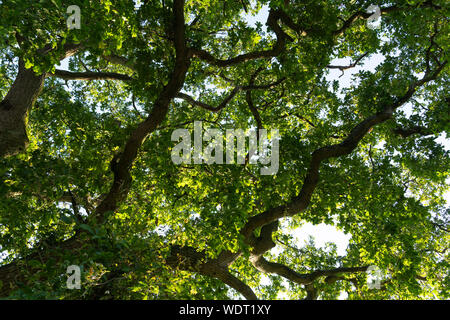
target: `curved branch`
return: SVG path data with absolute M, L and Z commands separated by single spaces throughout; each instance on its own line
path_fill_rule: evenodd
M 216 107 L 210 105 L 196 100 L 192 97 L 187 94 L 179 92 L 176 97 L 180 98 L 185 100 L 192 105 L 197 106 L 202 108 L 213 112 L 217 112 L 221 110 L 226 107 L 226 106 L 234 97 L 240 90 L 240 87 L 235 87 L 225 98 L 220 104 Z
M 215 107 L 197 100 L 196 100 L 191 96 L 185 93 L 179 92 L 176 97 L 184 100 L 191 104 L 191 105 L 200 107 L 207 110 L 214 112 L 218 112 L 227 106 L 228 103 L 235 97 L 238 92 L 242 90 L 247 92 L 247 96 L 251 90 L 264 89 L 268 89 L 273 87 L 283 82 L 286 78 L 283 78 L 275 82 L 269 84 L 259 85 L 255 85 L 252 83 L 246 86 L 236 86 L 224 99 L 219 105 Z
M 257 296 L 256 295 L 251 288 L 245 283 L 236 277 L 231 274 L 231 273 L 227 271 L 225 272 L 219 272 L 214 275 L 214 276 L 240 293 L 248 300 L 258 300 Z
M 321 277 L 328 277 L 337 276 L 343 273 L 349 273 L 366 272 L 369 266 L 355 267 L 344 267 L 332 269 L 324 270 L 317 270 L 310 273 L 301 274 L 283 264 L 267 261 L 264 257 L 260 256 L 257 258 L 251 259 L 252 264 L 260 271 L 266 273 L 274 273 L 279 275 L 295 283 L 302 285 L 308 285 L 317 279 Z
M 199 273 L 203 275 L 219 279 L 223 282 L 242 294 L 246 299 L 255 300 L 258 298 L 249 286 L 229 272 L 228 267 L 239 255 L 238 253 L 224 252 L 220 254 L 218 258 L 209 260 L 203 251 L 198 251 L 194 248 L 185 246 L 183 247 L 175 245 L 171 247 L 170 255 L 166 260 L 166 264 L 173 268 Z
M 193 48 L 189 48 L 190 54 L 193 57 L 195 57 L 207 62 L 210 64 L 220 67 L 226 67 L 234 65 L 248 61 L 263 58 L 271 58 L 276 56 L 280 54 L 283 50 L 286 44 L 286 40 L 290 38 L 282 29 L 278 24 L 278 20 L 282 18 L 279 10 L 270 9 L 266 24 L 267 26 L 275 32 L 277 39 L 272 49 L 260 51 L 256 51 L 239 55 L 235 57 L 228 59 L 224 60 L 216 58 L 211 54 L 204 50 L 200 49 Z
M 131 185 L 131 180 L 130 169 L 145 138 L 159 126 L 167 114 L 170 102 L 179 92 L 184 82 L 190 63 L 185 42 L 185 37 L 184 0 L 175 0 L 173 6 L 174 20 L 173 18 L 174 42 L 176 54 L 175 64 L 169 81 L 154 103 L 153 109 L 145 121 L 141 122 L 138 126 L 132 133 L 125 145 L 122 152 L 116 155 L 111 162 L 111 169 L 114 174 L 114 181 L 109 191 L 96 209 L 95 213 L 93 216 L 97 223 L 103 222 L 105 213 L 115 211 L 119 202 L 126 198 Z
M 390 105 L 384 107 L 382 111 L 364 120 L 354 127 L 346 138 L 340 143 L 333 145 L 323 147 L 316 150 L 312 153 L 310 164 L 305 177 L 302 188 L 299 194 L 288 203 L 267 210 L 255 216 L 251 217 L 241 231 L 245 238 L 249 238 L 254 230 L 259 227 L 266 225 L 283 217 L 292 216 L 304 210 L 308 207 L 310 200 L 319 180 L 319 170 L 321 162 L 327 159 L 350 154 L 369 131 L 374 126 L 384 122 L 392 117 L 394 111 L 409 100 L 419 87 L 430 81 L 436 79 L 439 74 L 447 63 L 445 62 L 432 72 L 426 73 L 423 78 L 411 85 L 405 95 L 399 98 Z

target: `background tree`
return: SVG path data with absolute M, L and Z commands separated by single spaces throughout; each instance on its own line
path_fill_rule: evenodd
M 449 130 L 448 64 L 448 1 L 374 1 L 380 6 L 383 18 L 380 30 L 367 28 L 369 1 L 218 1 L 176 0 L 135 2 L 130 0 L 102 1 L 80 0 L 0 1 L 0 221 L 0 246 L 4 254 L 0 269 L 0 296 L 12 298 L 161 299 L 277 298 L 282 293 L 289 299 L 336 299 L 345 291 L 350 299 L 448 298 L 448 213 L 443 195 L 450 166 L 448 152 L 435 139 Z M 213 128 L 279 128 L 281 137 L 280 168 L 276 175 L 262 176 L 258 165 L 174 165 L 171 160 L 171 132 L 178 128 L 192 129 L 194 120 Z M 319 249 L 312 240 L 303 247 L 296 244 L 291 233 L 306 222 L 329 224 L 353 236 L 344 256 L 338 255 L 334 243 Z M 377 52 L 386 58 L 372 71 L 359 71 L 350 87 L 343 89 L 325 78 L 329 69 L 345 71 L 371 59 Z M 81 265 L 83 273 L 82 290 L 68 290 L 65 285 L 67 265 Z M 368 290 L 365 271 L 372 264 L 385 271 L 381 290 Z M 81 29 L 67 30 L 68 5 L 81 7 Z M 266 23 L 249 24 L 244 14 L 268 13 Z M 333 65 L 333 58 L 351 57 L 350 65 Z M 69 70 L 58 69 L 59 63 L 67 57 Z M 262 274 L 269 274 L 270 284 L 261 284 Z

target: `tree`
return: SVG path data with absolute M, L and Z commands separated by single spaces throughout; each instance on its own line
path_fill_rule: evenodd
M 383 19 L 380 29 L 368 28 L 370 1 L 197 1 L 112 1 L 12 0 L 0 2 L 1 83 L 0 90 L 0 243 L 4 256 L 0 268 L 0 296 L 12 298 L 161 299 L 277 298 L 282 293 L 291 299 L 336 299 L 345 291 L 350 299 L 448 298 L 448 210 L 443 196 L 450 167 L 448 152 L 435 138 L 449 132 L 448 61 L 448 1 L 377 1 Z M 173 130 L 183 128 L 193 130 L 195 121 L 202 121 L 204 128 L 233 129 L 278 129 L 280 134 L 279 169 L 274 175 L 260 175 L 261 164 L 251 164 L 247 153 L 245 164 L 173 164 L 171 157 Z M 333 242 L 321 249 L 312 240 L 304 246 L 295 243 L 292 233 L 306 222 L 330 224 L 352 236 L 345 256 L 339 256 Z M 385 58 L 373 71 L 362 69 L 348 88 L 340 88 L 339 82 L 326 80 L 329 69 L 348 70 L 370 60 L 377 53 Z M 81 290 L 69 290 L 66 285 L 68 265 L 80 265 L 82 272 Z M 81 29 L 67 28 L 68 5 L 78 5 L 81 10 Z M 366 282 L 370 265 L 383 271 L 380 290 L 369 289 Z M 246 14 L 267 13 L 266 23 L 249 24 Z M 334 64 L 335 58 L 352 58 L 351 64 Z M 68 58 L 68 71 L 57 66 Z M 264 273 L 270 281 L 261 282 Z

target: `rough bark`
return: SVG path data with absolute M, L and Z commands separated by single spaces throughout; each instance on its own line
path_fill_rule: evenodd
M 18 74 L 8 93 L 0 103 L 0 157 L 9 156 L 19 153 L 26 148 L 29 142 L 27 135 L 26 129 L 28 113 L 34 104 L 43 86 L 45 75 L 36 75 L 32 69 L 26 69 L 23 60 L 19 58 Z
M 26 130 L 28 113 L 33 106 L 43 87 L 44 81 L 46 76 L 45 73 L 40 75 L 35 74 L 33 70 L 25 68 L 25 64 L 22 58 L 19 58 L 18 71 L 16 78 L 7 94 L 0 103 L 0 157 L 12 156 L 24 150 L 27 146 L 29 142 Z M 62 60 L 76 53 L 83 45 L 69 43 L 64 45 L 64 54 L 59 58 Z M 48 45 L 38 51 L 37 54 L 45 55 L 52 50 L 52 46 Z M 26 41 L 18 35 L 18 43 Z
M 249 286 L 229 272 L 228 267 L 239 255 L 239 254 L 228 252 L 224 252 L 215 259 L 208 259 L 203 251 L 196 251 L 196 248 L 189 247 L 173 246 L 171 249 L 171 253 L 166 261 L 167 265 L 181 270 L 185 270 L 198 273 L 207 276 L 219 279 L 224 283 L 228 285 L 243 295 L 247 299 L 252 300 L 256 300 L 257 296 Z

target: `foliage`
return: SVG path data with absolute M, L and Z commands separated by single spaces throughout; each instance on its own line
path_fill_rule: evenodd
M 313 291 L 320 299 L 336 299 L 345 294 L 350 299 L 449 299 L 448 212 L 445 200 L 450 164 L 449 153 L 436 138 L 449 135 L 448 1 L 375 1 L 384 11 L 380 30 L 367 28 L 365 9 L 374 1 L 283 1 L 189 0 L 183 1 L 79 0 L 0 0 L 0 97 L 5 97 L 16 76 L 19 58 L 37 74 L 48 73 L 43 89 L 27 118 L 27 131 L 30 143 L 25 152 L 0 159 L 0 248 L 5 254 L 0 273 L 12 264 L 20 265 L 21 280 L 8 292 L 9 298 L 68 299 L 224 299 L 240 297 L 239 288 L 209 274 L 207 261 L 222 261 L 223 253 L 239 253 L 227 267 L 231 275 L 252 288 L 258 298 L 304 299 Z M 260 127 L 280 129 L 280 170 L 274 175 L 260 176 L 260 165 L 176 165 L 171 161 L 172 131 L 178 128 L 193 130 L 193 121 L 202 120 L 205 127 L 225 129 Z M 381 291 L 367 288 L 365 272 L 338 272 L 312 279 L 310 283 L 288 280 L 278 273 L 263 275 L 256 263 L 257 239 L 264 240 L 264 223 L 245 235 L 250 219 L 290 203 L 299 210 L 274 219 L 281 222 L 269 236 L 274 245 L 262 253 L 265 259 L 306 275 L 315 271 L 376 265 L 385 272 Z M 349 151 L 320 159 L 320 178 L 309 199 L 302 198 L 315 164 L 313 153 L 323 147 L 337 145 L 354 134 L 354 127 L 391 106 L 396 112 L 371 126 Z M 293 234 L 306 222 L 331 225 L 352 236 L 344 257 L 338 255 L 335 243 L 319 248 L 312 239 L 304 245 L 295 242 Z M 343 87 L 326 76 L 337 58 L 368 61 L 380 53 L 385 59 L 373 68 L 359 68 L 349 86 Z M 75 81 L 58 75 L 57 69 L 68 43 L 81 46 L 67 61 L 70 72 L 126 75 L 130 80 Z M 130 161 L 126 163 L 127 148 L 146 123 L 157 119 L 165 93 L 170 92 L 166 113 L 154 130 L 146 131 Z M 201 255 L 195 267 L 170 264 L 174 247 L 193 248 Z M 73 263 L 82 267 L 82 290 L 70 290 L 65 287 L 65 268 Z M 81 9 L 81 29 L 66 29 L 67 5 L 78 5 Z M 207 105 L 217 108 L 236 87 L 238 92 L 215 113 L 178 96 L 180 91 Z M 250 15 L 277 17 L 275 24 L 251 23 Z M 180 31 L 176 8 L 181 1 L 185 30 Z M 173 83 L 183 68 L 187 68 L 179 87 Z M 180 32 L 184 33 L 183 45 L 176 47 Z M 116 192 L 114 187 L 119 180 L 125 184 Z M 75 238 L 79 246 L 66 247 Z M 122 178 L 124 167 L 131 179 Z M 265 88 L 242 89 L 246 86 L 260 86 Z M 183 48 L 188 52 L 182 61 Z

